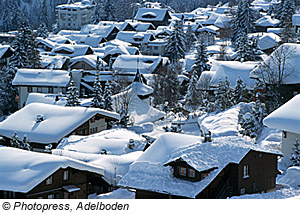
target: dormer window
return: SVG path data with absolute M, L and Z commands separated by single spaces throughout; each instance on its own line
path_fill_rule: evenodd
M 189 177 L 194 178 L 195 178 L 195 170 L 193 169 L 189 169 L 188 174 Z

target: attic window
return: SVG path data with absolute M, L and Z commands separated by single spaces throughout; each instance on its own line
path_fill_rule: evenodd
M 156 14 L 152 12 L 147 12 L 149 13 L 144 13 L 142 16 L 142 18 L 155 18 L 158 16 Z
M 187 169 L 184 167 L 179 167 L 179 174 L 182 176 L 186 176 L 187 174 Z
M 153 60 L 147 60 L 145 61 L 144 62 L 144 63 L 151 64 L 155 63 L 154 62 Z
M 36 118 L 36 123 L 38 123 L 44 121 L 44 119 L 45 119 L 43 115 L 39 114 L 38 114 Z

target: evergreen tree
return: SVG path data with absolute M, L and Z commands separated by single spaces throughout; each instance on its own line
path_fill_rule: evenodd
M 37 31 L 37 37 L 41 37 L 45 39 L 47 38 L 49 33 L 45 24 L 46 23 L 41 23 Z
M 112 95 L 111 90 L 111 86 L 109 82 L 110 81 L 106 81 L 105 87 L 104 90 L 104 97 L 103 95 L 104 101 L 104 109 L 106 110 L 113 111 L 112 99 L 111 96 Z
M 11 11 L 10 13 L 11 9 L 11 8 L 7 6 L 8 7 L 5 7 L 3 12 L 2 19 L 3 27 L 3 31 L 6 32 L 10 31 L 12 28 L 12 24 Z
M 241 76 L 238 76 L 238 78 L 236 82 L 236 85 L 234 89 L 234 104 L 237 104 L 241 102 L 246 102 L 248 98 L 249 91 L 247 90 L 245 82 L 239 77 Z
M 16 72 L 16 68 L 10 63 L 7 67 L 3 67 L 0 74 L 1 77 L 0 82 L 0 108 L 5 115 L 12 113 L 16 111 L 18 107 L 18 105 L 15 99 L 16 99 L 17 93 L 18 92 L 17 88 L 12 85 L 12 82 L 15 76 Z
M 293 152 L 290 158 L 290 159 L 292 162 L 292 166 L 300 166 L 300 149 L 298 141 L 298 139 L 296 139 L 294 145 Z
M 193 66 L 193 70 L 196 70 L 197 72 L 199 79 L 203 71 L 207 71 L 210 70 L 210 65 L 208 63 L 208 57 L 206 47 L 204 42 L 201 38 L 199 41 L 199 43 L 196 47 L 196 55 L 195 62 Z
M 219 78 L 219 83 L 217 88 L 215 92 L 215 96 L 216 100 L 215 101 L 215 105 L 216 109 L 221 110 L 225 110 L 233 106 L 234 104 L 233 100 L 234 96 L 233 94 L 233 90 L 230 86 L 230 83 L 228 78 L 227 75 L 224 82 L 220 79 Z
M 195 35 L 192 29 L 192 26 L 190 25 L 188 25 L 187 30 L 185 35 L 185 39 L 186 43 L 185 44 L 186 52 L 188 52 L 192 49 L 194 48 L 195 41 L 197 40 Z
M 196 85 L 198 80 L 198 76 L 196 71 L 194 69 L 192 72 L 192 75 L 190 79 L 187 91 L 187 93 L 185 97 L 186 103 L 187 106 L 191 107 L 194 112 L 200 104 L 201 100 L 201 95 L 199 91 L 199 90 L 196 89 Z
M 296 8 L 295 7 L 295 1 L 293 0 L 282 0 L 280 6 L 280 10 L 279 17 L 278 17 L 280 21 L 279 25 L 282 29 L 281 38 L 283 43 L 295 42 L 296 40 L 296 31 L 292 23 L 292 16 L 295 12 Z
M 37 43 L 35 35 L 34 35 L 32 30 L 28 25 L 27 23 L 23 23 L 23 24 L 19 30 L 17 36 L 16 36 L 12 46 L 13 47 L 15 51 L 13 55 L 10 60 L 11 64 L 19 68 L 40 68 L 41 64 L 40 63 L 41 59 L 40 58 L 40 54 L 37 48 Z
M 67 98 L 66 101 L 66 105 L 64 106 L 72 106 L 72 107 L 76 106 L 80 106 L 79 95 L 77 88 L 75 85 L 73 80 L 71 80 L 70 85 L 67 90 L 66 94 Z
M 236 14 L 233 21 L 234 27 L 232 41 L 234 45 L 237 43 L 237 39 L 240 38 L 242 38 L 241 34 L 246 34 L 253 32 L 255 28 L 253 22 L 254 24 L 255 19 L 255 15 L 253 10 L 251 6 L 251 0 L 240 0 L 238 4 L 238 8 L 237 9 Z
M 42 5 L 40 17 L 40 25 L 43 24 L 44 24 L 47 29 L 48 31 L 50 26 L 49 25 L 50 22 L 48 12 L 48 7 L 47 0 L 43 0 Z
M 21 142 L 16 132 L 14 132 L 14 134 L 11 139 L 10 142 L 11 147 L 19 148 L 21 144 Z
M 11 25 L 13 29 L 14 30 L 19 29 L 22 25 L 22 24 L 25 20 L 24 21 L 24 16 L 23 16 L 19 6 L 18 1 L 13 1 L 12 5 L 11 14 L 12 18 L 11 21 Z
M 101 11 L 102 16 L 101 20 L 108 21 L 114 21 L 116 20 L 115 13 L 115 7 L 112 1 L 113 0 L 104 0 L 102 4 Z
M 207 91 L 203 91 L 202 94 L 202 101 L 203 111 L 207 112 L 208 113 L 215 111 L 215 105 L 214 103 L 210 101 L 209 94 Z
M 104 102 L 102 88 L 100 79 L 100 75 L 99 71 L 97 71 L 93 87 L 93 97 L 91 107 L 99 108 L 104 109 Z
M 171 61 L 171 62 L 175 63 L 179 61 L 179 59 L 184 58 L 185 54 L 185 37 L 183 29 L 183 25 L 182 21 L 176 21 L 174 27 L 174 29 L 168 39 L 166 47 L 166 55 Z
M 254 111 L 254 116 L 257 122 L 257 132 L 260 133 L 262 129 L 263 125 L 263 120 L 265 116 L 265 110 L 258 97 L 257 97 L 255 102 Z
M 101 3 L 97 3 L 95 7 L 95 9 L 94 22 L 92 23 L 97 24 L 101 21 L 101 11 L 102 7 Z
M 252 113 L 248 112 L 242 116 L 241 124 L 241 130 L 239 132 L 243 135 L 248 136 L 252 138 L 256 138 L 258 137 L 257 128 L 257 122 L 255 118 Z
M 31 148 L 28 142 L 27 135 L 24 135 L 22 142 L 20 144 L 20 148 L 23 149 L 30 151 Z

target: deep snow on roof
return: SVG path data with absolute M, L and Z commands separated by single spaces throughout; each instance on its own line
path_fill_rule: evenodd
M 282 58 L 284 57 L 287 59 L 283 62 L 282 62 L 280 66 L 285 68 L 283 73 L 282 84 L 295 84 L 300 83 L 299 63 L 300 61 L 300 44 L 285 43 L 281 45 L 264 60 L 264 63 L 268 65 L 269 70 L 274 70 L 273 75 L 274 73 L 274 76 L 278 75 L 278 63 L 276 63 L 278 56 Z M 264 76 L 267 83 L 270 81 L 266 78 L 267 76 L 266 72 L 262 71 L 260 71 L 261 66 L 257 66 L 252 72 L 251 70 L 250 76 L 251 78 L 262 79 L 262 76 Z M 275 76 L 274 79 L 276 78 Z
M 69 72 L 64 70 L 59 70 L 39 69 L 18 69 L 18 70 L 12 83 L 13 85 L 18 86 L 49 86 L 62 87 L 66 87 L 70 81 L 70 79 Z
M 42 153 L 38 153 L 9 147 L 0 147 L 0 190 L 4 190 L 24 193 L 28 192 L 56 171 L 61 168 L 65 168 L 69 167 L 85 171 L 96 173 L 102 175 L 104 175 L 103 167 L 85 163 L 81 161 L 75 160 L 70 158 Z
M 100 109 L 95 108 L 75 107 L 64 107 L 56 105 L 52 105 L 39 103 L 31 103 L 8 117 L 7 119 L 0 123 L 0 135 L 9 138 L 13 137 L 14 131 L 21 138 L 26 134 L 29 142 L 46 144 L 53 143 L 57 143 L 63 138 L 69 134 L 89 119 L 97 114 L 114 119 L 119 120 L 119 115 L 116 113 Z M 37 122 L 37 116 L 39 115 L 43 116 L 44 120 L 40 122 Z
M 163 21 L 163 20 L 167 13 L 169 13 L 167 9 L 151 8 L 139 8 L 135 17 L 134 18 L 135 20 L 146 21 Z
M 296 95 L 290 100 L 288 102 L 281 106 L 266 117 L 263 122 L 268 127 L 287 131 L 300 134 L 300 114 L 299 110 L 300 102 L 300 95 Z
M 100 56 L 96 55 L 85 55 L 81 56 L 75 57 L 70 60 L 70 64 L 69 66 L 71 67 L 77 63 L 80 62 L 84 62 L 88 64 L 95 69 L 96 69 L 97 59 Z M 99 59 L 100 65 L 106 66 L 108 64 L 100 58 Z
M 258 151 L 280 154 L 278 151 L 271 151 L 248 142 L 247 139 L 240 137 L 228 137 L 214 138 L 212 143 L 201 143 L 200 138 L 177 134 L 164 134 L 159 137 L 137 161 L 130 166 L 128 174 L 125 175 L 119 183 L 119 186 L 151 191 L 168 194 L 188 197 L 193 198 L 205 188 L 221 171 L 224 167 L 230 163 L 239 163 L 244 156 L 252 149 Z M 194 168 L 200 171 L 216 168 L 204 179 L 198 182 L 191 182 L 173 177 L 172 167 L 168 166 L 163 166 L 167 163 L 181 158 Z
M 250 78 L 250 73 L 258 64 L 258 62 L 246 62 L 242 63 L 237 61 L 220 61 L 215 73 L 212 79 L 211 78 L 210 86 L 218 86 L 219 80 L 220 78 L 223 82 L 224 81 L 226 76 L 227 76 L 230 82 L 232 88 L 236 86 L 236 80 L 238 79 L 238 75 L 245 82 L 247 87 L 249 88 L 253 88 L 255 80 L 251 79 Z
M 3 56 L 7 51 L 7 50 L 11 49 L 12 50 L 10 46 L 8 45 L 4 45 L 0 44 L 0 60 Z
M 279 24 L 280 21 L 276 19 L 272 19 L 271 16 L 267 15 L 262 17 L 261 18 L 256 21 L 255 20 L 255 25 L 257 26 L 270 27 L 274 27 Z

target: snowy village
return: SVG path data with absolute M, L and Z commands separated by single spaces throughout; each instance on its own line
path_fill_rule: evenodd
M 2 0 L 0 10 L 0 199 L 295 199 L 300 198 L 300 94 L 300 33 L 300 0 L 223 0 L 219 1 L 171 0 Z

